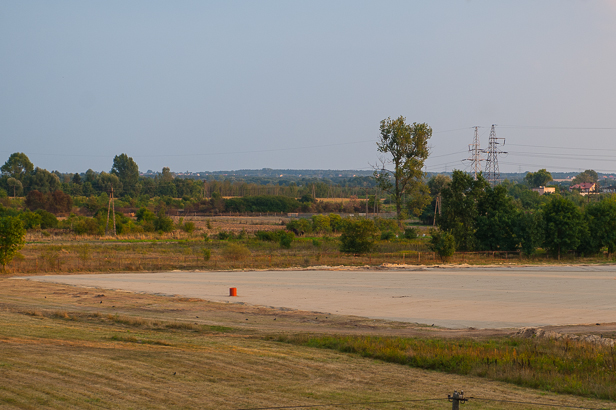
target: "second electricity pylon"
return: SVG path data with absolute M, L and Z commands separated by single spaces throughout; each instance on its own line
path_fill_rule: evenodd
M 473 144 L 469 144 L 469 152 L 471 153 L 471 157 L 466 160 L 471 161 L 471 167 L 474 178 L 476 181 L 478 173 L 481 171 L 481 161 L 485 161 L 481 156 L 482 151 L 480 148 L 480 143 L 478 133 L 478 128 L 480 127 L 475 126 L 474 129 L 475 129 L 474 138 Z
M 488 149 L 481 152 L 486 152 L 487 154 L 486 166 L 485 171 L 487 180 L 491 184 L 492 188 L 500 182 L 500 174 L 498 162 L 498 154 L 505 154 L 508 152 L 500 151 L 497 146 L 501 144 L 498 140 L 503 140 L 502 144 L 505 145 L 505 138 L 496 138 L 495 127 L 496 125 L 492 124 L 489 139 Z

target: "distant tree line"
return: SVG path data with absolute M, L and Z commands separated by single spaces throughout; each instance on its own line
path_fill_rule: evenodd
M 291 198 L 297 198 L 307 195 L 317 198 L 347 198 L 351 196 L 364 197 L 377 192 L 376 183 L 372 177 L 362 176 L 329 179 L 307 178 L 291 178 L 249 177 L 245 180 L 239 179 L 235 176 L 224 179 L 223 175 L 209 176 L 205 179 L 179 177 L 167 167 L 153 176 L 141 176 L 136 162 L 124 153 L 114 157 L 112 166 L 109 172 L 97 172 L 90 169 L 83 173 L 67 174 L 35 167 L 24 153 L 13 153 L 0 169 L 0 196 L 25 196 L 34 190 L 44 194 L 60 191 L 71 196 L 97 196 L 103 193 L 109 194 L 113 188 L 115 196 L 121 198 L 158 197 L 162 196 L 187 199 L 210 198 L 217 194 L 222 197 L 239 196 L 285 196 Z
M 540 195 L 521 184 L 504 183 L 492 188 L 481 175 L 475 180 L 472 176 L 461 171 L 454 171 L 451 180 L 431 181 L 432 188 L 437 190 L 442 202 L 442 210 L 440 214 L 425 212 L 424 219 L 436 218 L 436 224 L 442 232 L 453 237 L 453 245 L 457 251 L 520 251 L 531 256 L 540 247 L 555 256 L 570 252 L 586 255 L 598 254 L 603 248 L 612 254 L 616 248 L 616 199 L 613 195 L 598 197 L 595 201 L 566 191 L 561 194 Z

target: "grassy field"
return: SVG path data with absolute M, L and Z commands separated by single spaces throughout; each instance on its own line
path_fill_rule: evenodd
M 315 337 L 307 335 L 280 336 L 277 340 L 305 346 L 324 348 L 359 354 L 363 357 L 369 357 L 419 368 L 466 375 L 474 375 L 544 390 L 612 400 L 616 400 L 616 348 L 589 343 L 564 340 L 507 338 L 484 340 L 446 340 L 366 336 L 333 336 Z
M 489 264 L 528 264 L 613 263 L 614 259 L 603 256 L 583 257 L 568 255 L 556 260 L 544 253 L 528 258 L 517 252 L 489 252 L 457 253 L 445 262 L 429 251 L 425 238 L 412 240 L 400 239 L 378 242 L 373 252 L 362 255 L 340 253 L 338 238 L 329 236 L 295 238 L 290 249 L 283 249 L 278 243 L 261 241 L 253 237 L 227 240 L 211 239 L 204 241 L 203 237 L 195 235 L 177 238 L 171 236 L 165 237 L 156 236 L 141 238 L 128 237 L 108 238 L 78 238 L 81 240 L 68 240 L 59 237 L 52 241 L 30 241 L 6 267 L 8 273 L 156 271 L 178 269 L 191 270 L 263 269 L 318 266 L 377 266 L 385 264 L 402 265 L 430 265 L 447 263 L 484 265 Z M 244 253 L 237 255 L 227 251 L 234 246 L 244 249 Z M 204 252 L 208 252 L 208 258 L 204 258 Z
M 445 396 L 457 388 L 476 398 L 466 405 L 466 409 L 527 409 L 539 406 L 478 400 L 483 399 L 535 402 L 595 408 L 616 408 L 614 402 L 543 392 L 480 378 L 419 369 L 357 354 L 277 341 L 299 334 L 328 335 L 374 333 L 396 334 L 409 328 L 386 322 L 370 326 L 360 318 L 333 317 L 327 323 L 312 312 L 283 311 L 231 304 L 219 304 L 193 299 L 86 289 L 6 278 L 0 279 L 0 407 L 27 409 L 50 408 L 64 409 L 71 408 L 179 408 L 238 409 L 305 405 L 328 409 L 439 409 L 450 408 Z M 434 339 L 438 329 L 418 329 Z

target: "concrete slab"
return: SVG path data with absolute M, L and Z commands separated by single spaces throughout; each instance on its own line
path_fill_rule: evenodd
M 31 276 L 26 279 L 89 287 L 192 297 L 213 301 L 241 303 L 279 308 L 288 308 L 418 323 L 454 328 L 494 328 L 616 322 L 616 266 L 541 266 L 537 267 L 483 268 L 425 268 L 409 270 L 321 270 L 295 271 L 219 272 L 180 272 Z M 228 296 L 230 287 L 237 287 L 238 296 L 233 298 Z

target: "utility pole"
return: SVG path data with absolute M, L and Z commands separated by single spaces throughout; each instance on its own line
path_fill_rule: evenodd
M 433 220 L 433 226 L 435 226 L 436 222 L 436 217 L 437 211 L 439 216 L 441 215 L 442 207 L 441 203 L 441 199 L 440 192 L 439 194 L 436 198 L 435 206 L 435 210 Z
M 465 160 L 471 161 L 471 169 L 475 180 L 477 180 L 477 176 L 481 169 L 481 162 L 485 160 L 481 156 L 482 151 L 480 148 L 480 143 L 478 133 L 478 125 L 474 127 L 474 137 L 473 144 L 469 144 L 469 150 L 471 157 Z
M 113 214 L 113 235 L 116 236 L 116 225 L 115 216 L 114 195 L 114 190 L 112 185 L 111 188 L 110 197 L 109 199 L 108 212 L 106 224 L 105 229 L 105 233 L 106 237 L 108 235 L 109 227 L 109 219 L 110 213 L 112 210 Z
M 495 127 L 494 123 L 491 128 L 488 147 L 487 151 L 482 150 L 482 152 L 487 152 L 488 157 L 486 162 L 486 166 L 485 170 L 487 179 L 490 184 L 491 184 L 492 188 L 500 182 L 500 174 L 498 162 L 498 154 L 505 154 L 508 152 L 500 151 L 498 147 L 501 143 L 497 140 L 503 140 L 502 144 L 505 145 L 505 138 L 496 138 Z
M 453 396 L 448 395 L 448 401 L 452 402 L 452 410 L 459 410 L 460 408 L 460 402 L 465 403 L 468 399 L 464 399 L 464 393 L 463 391 L 457 392 L 459 391 L 454 391 Z

